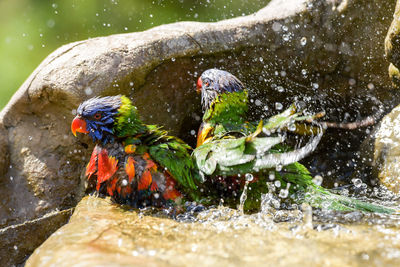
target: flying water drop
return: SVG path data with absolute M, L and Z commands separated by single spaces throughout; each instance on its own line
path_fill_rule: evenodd
M 278 110 L 282 110 L 283 106 L 282 103 L 278 102 L 276 102 L 275 105 L 275 109 Z
M 248 173 L 246 173 L 245 176 L 246 181 L 251 182 L 253 181 L 254 177 L 252 174 Z
M 323 181 L 323 177 L 319 175 L 317 175 L 313 178 L 312 182 L 313 181 L 316 185 L 321 186 L 321 185 Z

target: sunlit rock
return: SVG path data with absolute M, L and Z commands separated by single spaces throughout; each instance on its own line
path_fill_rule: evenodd
M 400 85 L 399 78 L 398 69 L 400 66 L 400 1 L 397 1 L 396 8 L 394 13 L 392 22 L 387 34 L 385 41 L 385 49 L 386 55 L 391 64 L 389 68 L 389 74 L 393 81 L 394 85 L 398 87 Z
M 313 266 L 375 266 L 398 266 L 400 247 L 398 240 L 398 219 L 390 220 L 390 216 L 377 216 L 375 224 L 371 216 L 369 223 L 363 220 L 367 215 L 360 212 L 340 213 L 331 212 L 316 214 L 308 205 L 302 206 L 302 210 L 280 210 L 274 212 L 272 206 L 268 211 L 250 215 L 241 215 L 238 211 L 221 206 L 217 209 L 210 209 L 200 212 L 195 219 L 181 222 L 161 216 L 159 212 L 141 212 L 127 209 L 111 203 L 109 199 L 85 197 L 77 206 L 69 222 L 58 230 L 36 250 L 26 262 L 26 267 L 75 266 L 87 267 L 96 266 L 265 266 L 297 266 L 308 265 L 311 261 Z
M 374 172 L 378 177 L 382 184 L 384 184 L 387 188 L 396 193 L 400 193 L 400 151 L 399 147 L 400 141 L 400 106 L 399 105 L 383 118 L 374 137 L 373 166 Z M 391 62 L 388 69 L 390 77 L 396 87 L 400 87 L 400 76 L 399 72 L 400 62 L 400 1 L 398 0 L 391 25 L 388 31 L 385 41 L 385 50 L 387 59 Z
M 397 87 L 400 83 L 400 73 L 398 68 L 391 63 L 390 63 L 388 71 L 389 71 L 389 76 L 392 80 L 393 81 L 393 85 Z
M 400 191 L 400 106 L 399 105 L 383 118 L 375 135 L 374 167 L 380 181 L 388 188 L 394 192 L 399 193 Z
M 0 266 L 11 266 L 24 263 L 29 255 L 41 244 L 49 237 L 49 235 L 67 222 L 72 213 L 72 209 L 61 211 L 55 211 L 35 220 L 25 221 L 24 223 L 10 226 L 2 229 L 0 229 Z

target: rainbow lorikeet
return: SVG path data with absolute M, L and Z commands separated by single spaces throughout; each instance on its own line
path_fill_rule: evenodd
M 71 125 L 71 129 L 74 135 L 79 132 L 88 134 L 96 144 L 86 169 L 86 177 L 94 183 L 97 191 L 103 194 L 112 196 L 118 203 L 129 204 L 135 207 L 152 206 L 162 207 L 179 201 L 185 195 L 194 200 L 200 200 L 200 193 L 196 184 L 199 179 L 197 170 L 190 156 L 190 147 L 178 138 L 168 136 L 167 132 L 154 125 L 146 125 L 139 119 L 136 107 L 132 105 L 131 101 L 125 96 L 118 95 L 114 96 L 92 98 L 84 102 L 78 107 L 76 116 Z
M 392 209 L 336 194 L 314 183 L 310 174 L 305 166 L 297 162 L 303 158 L 316 147 L 322 135 L 322 129 L 302 148 L 294 150 L 288 150 L 284 136 L 277 133 L 297 126 L 301 122 L 311 118 L 296 112 L 294 105 L 282 113 L 271 117 L 264 125 L 262 122 L 252 123 L 246 121 L 248 106 L 248 93 L 241 81 L 228 72 L 216 69 L 209 69 L 202 73 L 197 82 L 197 88 L 201 93 L 202 108 L 204 113 L 202 123 L 198 132 L 197 146 L 193 154 L 200 171 L 207 175 L 217 171 L 225 175 L 221 180 L 214 183 L 230 183 L 235 180 L 243 181 L 244 174 L 238 178 L 235 174 L 253 173 L 255 178 L 249 191 L 250 201 L 245 202 L 249 209 L 259 206 L 258 201 L 262 194 L 268 191 L 266 182 L 272 182 L 280 188 L 280 194 L 285 197 L 290 196 L 292 200 L 309 203 L 313 207 L 344 211 L 358 210 L 371 212 L 390 213 L 395 212 Z M 235 165 L 235 171 L 230 167 Z M 262 169 L 257 167 L 263 165 Z

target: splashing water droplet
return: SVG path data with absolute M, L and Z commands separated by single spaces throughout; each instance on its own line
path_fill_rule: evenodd
M 275 172 L 271 171 L 269 174 L 269 180 L 273 181 L 274 179 L 275 181 Z
M 274 183 L 274 185 L 278 188 L 282 187 L 281 186 L 281 182 L 278 180 L 277 179 Z
M 356 179 L 352 179 L 352 181 L 356 188 L 360 188 L 363 184 L 362 180 L 357 178 Z
M 249 182 L 253 181 L 254 177 L 252 174 L 248 173 L 244 175 L 246 176 L 245 177 L 246 181 L 250 181 Z
M 303 47 L 304 46 L 307 44 L 307 38 L 306 37 L 302 37 L 300 41 L 300 43 Z
M 128 181 L 125 179 L 123 180 L 122 181 L 121 185 L 123 186 L 127 186 L 128 185 Z
M 278 102 L 276 102 L 275 105 L 275 109 L 278 110 L 282 110 L 283 106 L 282 103 Z
M 275 169 L 277 170 L 275 171 L 281 171 L 283 167 L 281 164 L 277 164 L 279 165 L 276 165 Z
M 321 186 L 321 185 L 323 181 L 323 177 L 319 175 L 316 175 L 313 179 L 313 181 L 316 185 Z
M 303 203 L 301 206 L 301 208 L 303 212 L 303 216 L 304 228 L 309 229 L 313 229 L 312 218 L 312 208 L 309 204 Z
M 367 85 L 368 89 L 372 90 L 376 88 L 375 87 L 373 83 L 370 83 Z
M 240 203 L 238 209 L 241 215 L 242 214 L 243 216 L 244 212 L 244 204 L 247 198 L 247 193 L 249 181 L 248 181 L 246 177 L 246 181 L 245 184 L 243 188 L 243 191 L 240 197 Z
M 88 87 L 84 89 L 85 94 L 89 96 L 90 95 L 94 92 L 93 91 L 90 87 Z
M 272 25 L 272 27 L 273 31 L 278 32 L 281 30 L 282 26 L 279 22 L 274 22 Z
M 282 93 L 283 92 L 285 91 L 284 87 L 280 86 L 277 86 L 276 89 L 277 91 Z
M 283 38 L 284 41 L 289 41 L 290 37 L 290 35 L 288 34 L 283 34 L 282 38 Z
M 289 191 L 286 189 L 281 189 L 279 193 L 279 197 L 282 198 L 287 198 L 289 194 Z
M 268 194 L 263 194 L 261 197 L 261 212 L 264 213 L 274 213 L 276 208 L 277 209 L 280 208 L 280 204 L 281 204 L 279 199 L 277 199 L 275 195 L 271 193 L 266 193 Z M 270 189 L 269 190 L 270 192 Z

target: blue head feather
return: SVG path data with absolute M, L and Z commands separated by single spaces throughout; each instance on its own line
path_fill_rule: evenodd
M 116 96 L 98 97 L 92 98 L 81 103 L 77 110 L 77 115 L 84 119 L 86 122 L 86 129 L 89 133 L 87 134 L 92 138 L 94 142 L 99 141 L 104 144 L 114 142 L 114 134 L 113 130 L 114 126 L 115 118 L 121 105 L 121 95 Z
M 204 111 L 208 109 L 213 101 L 219 94 L 237 92 L 244 90 L 244 86 L 241 81 L 229 72 L 217 69 L 209 69 L 204 71 L 200 77 L 202 83 L 202 87 L 201 91 L 202 95 L 201 99 L 203 110 Z

